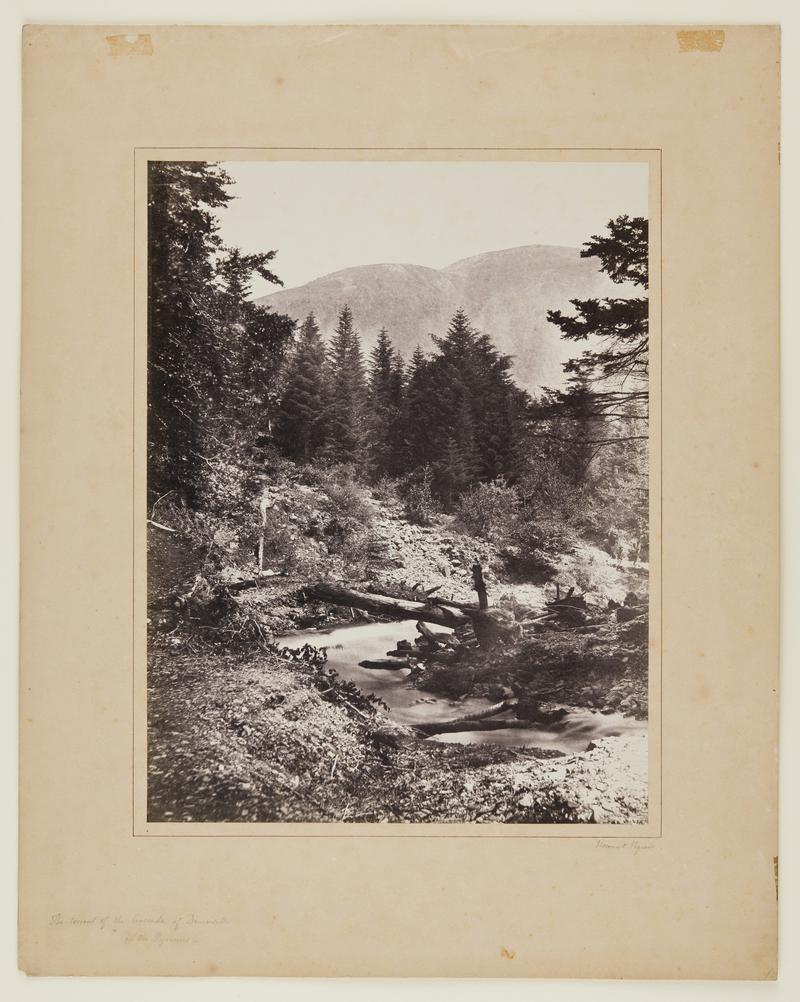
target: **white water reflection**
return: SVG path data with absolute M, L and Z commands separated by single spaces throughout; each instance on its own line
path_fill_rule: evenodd
M 391 716 L 400 723 L 409 724 L 446 720 L 480 710 L 489 704 L 486 699 L 475 697 L 455 701 L 414 688 L 407 682 L 409 670 L 373 670 L 360 667 L 358 661 L 382 658 L 402 640 L 413 641 L 418 634 L 413 620 L 337 627 L 329 630 L 306 630 L 283 639 L 279 642 L 292 649 L 308 643 L 328 650 L 328 666 L 364 692 L 376 695 L 390 707 Z M 542 725 L 524 729 L 511 728 L 480 732 L 460 732 L 436 736 L 433 740 L 451 743 L 474 744 L 501 744 L 519 747 L 531 746 L 569 752 L 583 751 L 591 740 L 601 737 L 621 735 L 646 729 L 647 722 L 616 714 L 605 715 L 592 710 L 574 708 L 563 720 L 551 725 Z

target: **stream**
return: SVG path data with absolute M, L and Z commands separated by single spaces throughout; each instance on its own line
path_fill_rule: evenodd
M 471 697 L 457 701 L 418 690 L 407 683 L 408 670 L 377 670 L 361 668 L 358 661 L 382 658 L 403 639 L 413 642 L 417 634 L 414 620 L 337 627 L 327 630 L 305 630 L 283 638 L 279 641 L 288 648 L 300 647 L 307 643 L 327 650 L 328 664 L 339 676 L 356 684 L 362 692 L 374 694 L 390 706 L 390 716 L 399 723 L 408 725 L 453 719 L 482 709 L 490 704 L 485 698 Z M 570 753 L 584 751 L 590 740 L 644 730 L 648 723 L 615 713 L 605 715 L 589 709 L 573 708 L 565 718 L 557 723 L 522 729 L 515 728 L 454 733 L 433 736 L 430 740 L 468 744 L 496 744 L 545 748 Z

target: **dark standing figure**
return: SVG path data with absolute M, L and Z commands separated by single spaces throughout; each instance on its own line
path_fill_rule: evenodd
M 481 564 L 477 560 L 472 567 L 473 585 L 478 595 L 479 610 L 487 610 L 489 605 L 486 585 L 483 576 Z

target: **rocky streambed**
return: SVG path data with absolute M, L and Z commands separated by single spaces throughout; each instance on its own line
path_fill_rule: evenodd
M 418 682 L 407 667 L 384 671 L 361 667 L 360 661 L 378 661 L 399 642 L 413 642 L 418 634 L 413 621 L 401 621 L 302 631 L 280 641 L 291 649 L 309 644 L 327 651 L 327 665 L 342 678 L 353 683 L 363 692 L 378 697 L 387 705 L 389 717 L 400 724 L 410 726 L 445 721 L 482 712 L 495 699 L 513 695 L 512 690 L 498 682 L 475 684 L 473 693 L 451 696 L 425 691 L 426 680 Z M 563 716 L 551 722 L 520 729 L 510 710 L 498 717 L 516 725 L 487 731 L 459 731 L 431 736 L 433 740 L 462 744 L 498 744 L 519 747 L 536 747 L 564 753 L 583 752 L 594 739 L 646 733 L 647 724 L 630 713 L 636 703 L 634 697 L 626 694 L 633 683 L 622 681 L 604 696 L 598 687 L 585 686 L 580 690 L 587 702 L 577 706 L 554 701 L 547 702 L 546 711 L 564 709 Z M 445 669 L 444 673 L 455 677 L 459 672 Z M 508 677 L 500 668 L 499 677 Z

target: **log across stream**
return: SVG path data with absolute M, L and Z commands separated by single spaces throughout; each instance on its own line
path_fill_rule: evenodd
M 327 649 L 328 663 L 341 677 L 354 683 L 364 692 L 376 695 L 390 707 L 390 715 L 399 723 L 414 725 L 448 720 L 480 711 L 489 705 L 489 700 L 477 697 L 468 697 L 457 702 L 419 690 L 408 684 L 408 669 L 394 670 L 367 669 L 359 666 L 360 661 L 382 659 L 401 640 L 414 641 L 417 631 L 414 620 L 337 627 L 330 630 L 306 630 L 281 639 L 280 643 L 291 648 L 300 647 L 307 643 Z M 591 740 L 606 736 L 614 736 L 644 729 L 647 723 L 617 714 L 604 715 L 588 709 L 574 709 L 561 721 L 555 724 L 484 731 L 465 731 L 436 735 L 430 739 L 467 744 L 490 743 L 547 748 L 569 753 L 583 751 Z

